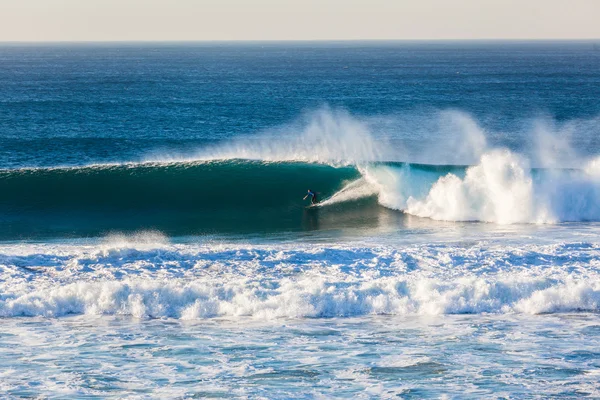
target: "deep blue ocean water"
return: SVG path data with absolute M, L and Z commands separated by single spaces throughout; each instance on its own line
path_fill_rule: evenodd
M 342 108 L 357 117 L 400 116 L 427 119 L 440 110 L 461 110 L 492 131 L 494 142 L 510 143 L 516 139 L 504 137 L 500 131 L 521 129 L 528 118 L 545 117 L 558 124 L 573 120 L 595 118 L 599 112 L 600 78 L 598 45 L 592 42 L 535 42 L 381 43 L 301 43 L 293 44 L 259 43 L 185 44 L 3 45 L 0 54 L 0 90 L 2 94 L 0 129 L 2 144 L 1 165 L 5 167 L 71 165 L 107 162 L 137 161 L 148 152 L 168 150 L 180 151 L 209 142 L 226 140 L 241 135 L 251 136 L 268 129 L 293 122 L 303 114 L 327 105 L 333 108 Z M 409 135 L 400 126 L 381 133 Z
M 600 42 L 451 42 L 8 44 L 0 44 L 0 395 L 9 397 L 92 398 L 203 398 L 565 398 L 600 397 L 600 318 Z M 312 207 L 303 198 L 308 188 L 318 193 L 321 203 Z

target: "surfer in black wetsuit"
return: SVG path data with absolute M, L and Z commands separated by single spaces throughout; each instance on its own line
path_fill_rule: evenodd
M 304 196 L 303 200 L 310 196 L 311 198 L 311 204 L 314 205 L 318 203 L 317 196 L 316 192 L 311 191 L 313 190 L 308 189 L 308 192 L 306 196 Z

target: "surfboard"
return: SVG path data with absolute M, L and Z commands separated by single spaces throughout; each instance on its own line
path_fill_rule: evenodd
M 313 204 L 311 204 L 305 207 L 305 208 L 309 209 L 307 208 L 315 208 L 319 206 L 320 204 L 320 202 Z

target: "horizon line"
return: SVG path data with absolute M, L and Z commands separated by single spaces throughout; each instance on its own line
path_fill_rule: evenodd
M 0 44 L 85 44 L 104 43 L 108 44 L 113 43 L 295 43 L 333 42 L 342 43 L 365 42 L 475 42 L 577 42 L 600 41 L 600 37 L 595 38 L 436 38 L 400 39 L 149 39 L 97 40 L 0 40 Z

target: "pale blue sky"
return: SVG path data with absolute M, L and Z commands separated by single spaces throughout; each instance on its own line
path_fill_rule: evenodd
M 328 40 L 387 39 L 560 39 L 600 38 L 600 0 L 169 0 L 0 0 L 0 41 L 80 41 L 183 40 Z

